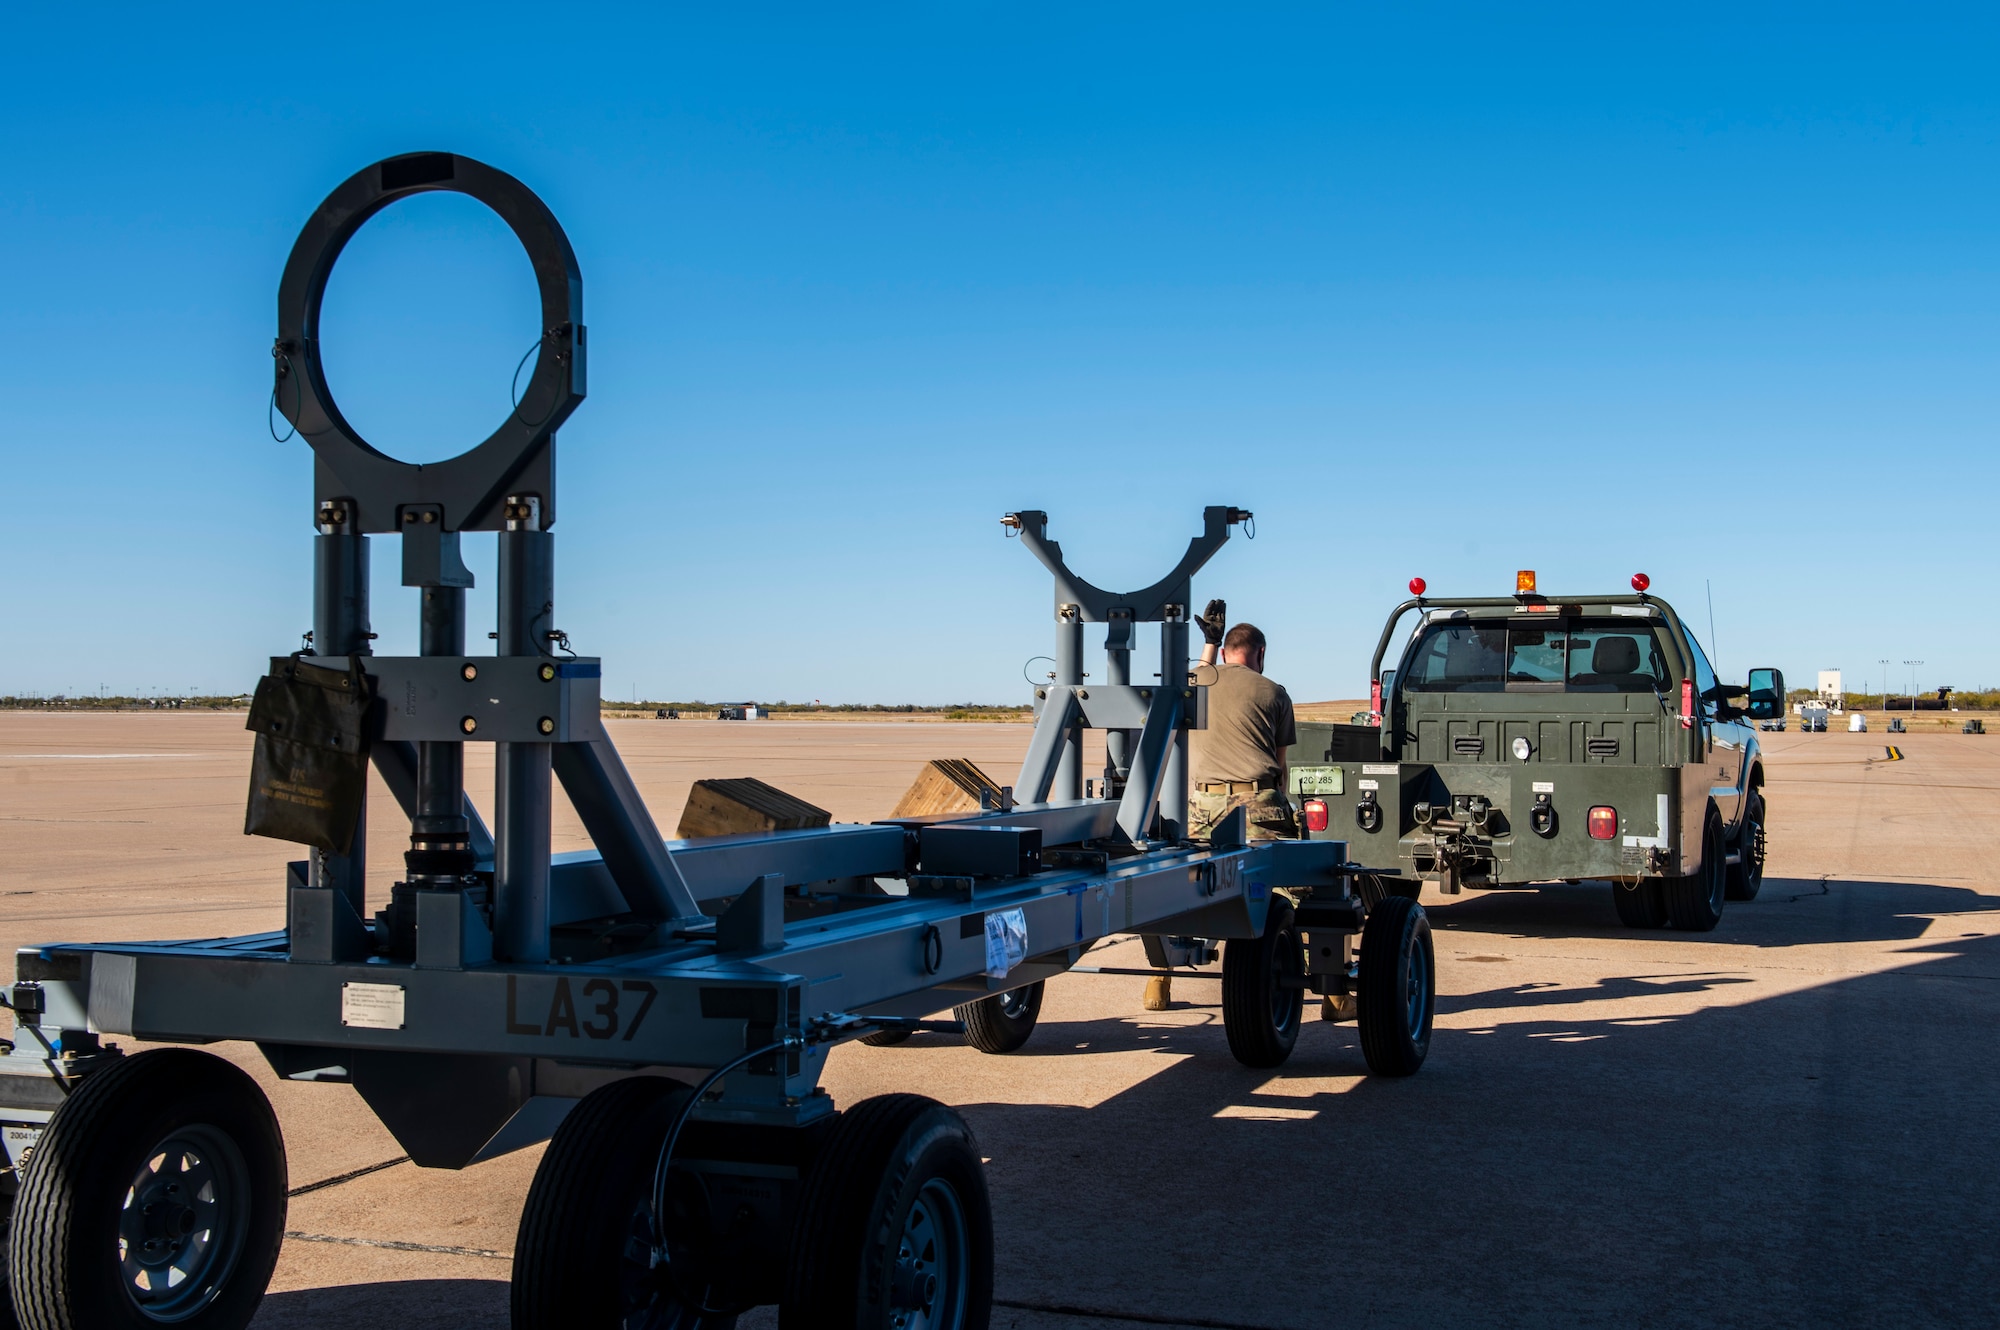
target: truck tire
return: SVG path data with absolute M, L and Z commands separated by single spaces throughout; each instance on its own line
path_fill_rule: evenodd
M 280 1129 L 268 1101 L 251 1078 L 231 1063 L 192 1049 L 162 1048 L 133 1055 L 84 1078 L 54 1116 L 21 1177 L 8 1256 L 15 1311 L 29 1330 L 113 1330 L 174 1324 L 197 1330 L 242 1330 L 254 1316 L 274 1269 L 283 1235 L 287 1204 L 287 1165 Z
M 1727 872 L 1725 839 L 1720 814 L 1710 802 L 1703 821 L 1702 860 L 1693 874 L 1664 880 L 1662 884 L 1671 925 L 1676 929 L 1703 932 L 1712 931 L 1720 921 L 1726 897 Z
M 1290 901 L 1276 894 L 1271 897 L 1264 933 L 1260 937 L 1231 939 L 1224 944 L 1222 990 L 1225 1031 L 1232 1056 L 1247 1067 L 1268 1068 L 1284 1063 L 1297 1041 L 1302 1023 L 1304 963 L 1303 948 L 1294 922 L 1295 910 Z
M 1666 926 L 1668 914 L 1662 881 L 1655 879 L 1642 879 L 1630 884 L 1614 883 L 1612 887 L 1613 897 L 1619 918 L 1627 927 L 1637 929 L 1657 929 Z
M 1738 863 L 1729 865 L 1726 893 L 1728 899 L 1738 901 L 1754 901 L 1760 890 L 1764 872 L 1765 846 L 1765 803 L 1760 786 L 1752 788 L 1744 819 L 1737 838 Z
M 1045 981 L 1038 982 L 955 1007 L 954 1014 L 963 1023 L 965 1043 L 981 1052 L 991 1054 L 1011 1053 L 1024 1046 L 1034 1031 L 1043 997 Z
M 886 1330 L 891 1326 L 919 1325 L 936 1330 L 987 1330 L 991 1309 L 993 1268 L 990 1201 L 978 1146 L 968 1125 L 953 1109 L 922 1096 L 894 1093 L 865 1100 L 843 1113 L 829 1130 L 820 1153 L 805 1178 L 792 1233 L 780 1322 L 783 1330 Z
M 1423 908 L 1406 896 L 1390 896 L 1367 916 L 1360 949 L 1357 1021 L 1364 1055 L 1373 1075 L 1406 1076 L 1416 1073 L 1426 1058 L 1431 1035 L 1435 1000 L 1435 965 L 1431 931 Z

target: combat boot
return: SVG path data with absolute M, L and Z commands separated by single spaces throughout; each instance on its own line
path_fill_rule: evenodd
M 1145 990 L 1142 1008 L 1147 1011 L 1165 1011 L 1171 1007 L 1171 976 L 1159 975 L 1148 979 Z

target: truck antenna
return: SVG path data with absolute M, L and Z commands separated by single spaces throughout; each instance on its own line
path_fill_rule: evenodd
M 1711 635 L 1710 646 L 1710 653 L 1715 659 L 1714 666 L 1719 678 L 1722 674 L 1719 662 L 1719 650 L 1717 645 L 1713 606 L 1712 583 L 1709 579 L 1705 579 Z

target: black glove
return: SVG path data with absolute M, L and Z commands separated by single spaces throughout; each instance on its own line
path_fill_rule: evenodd
M 1207 643 L 1213 646 L 1220 646 L 1224 638 L 1227 626 L 1225 601 L 1221 599 L 1212 599 L 1208 604 L 1203 614 L 1194 621 L 1200 628 Z

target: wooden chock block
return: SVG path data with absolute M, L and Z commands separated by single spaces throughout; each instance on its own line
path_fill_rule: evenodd
M 824 827 L 830 824 L 830 813 L 755 778 L 703 779 L 693 783 L 675 835 L 681 839 L 781 830 Z
M 986 794 L 994 807 L 1000 803 L 1001 787 L 973 762 L 965 759 L 937 759 L 927 763 L 890 815 L 894 818 L 926 816 L 951 813 L 976 812 L 982 807 L 981 794 Z

